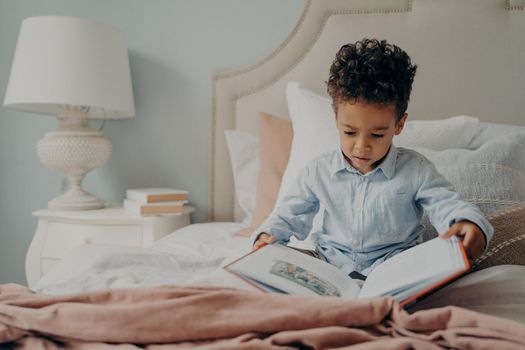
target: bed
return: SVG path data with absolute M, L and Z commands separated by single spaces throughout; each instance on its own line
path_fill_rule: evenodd
M 265 59 L 245 69 L 217 74 L 213 80 L 213 105 L 210 140 L 209 183 L 209 222 L 187 226 L 145 248 L 92 244 L 79 247 L 31 288 L 40 295 L 48 295 L 45 306 L 61 301 L 69 305 L 78 300 L 101 300 L 109 308 L 109 300 L 143 300 L 145 291 L 165 292 L 161 285 L 179 286 L 172 292 L 184 296 L 211 292 L 221 296 L 221 307 L 199 303 L 185 318 L 179 303 L 172 320 L 179 327 L 186 322 L 190 325 L 178 333 L 170 329 L 171 338 L 139 324 L 135 335 L 124 332 L 109 334 L 92 324 L 98 335 L 81 337 L 78 332 L 60 333 L 59 328 L 34 328 L 46 334 L 57 334 L 76 346 L 86 341 L 137 344 L 178 343 L 181 348 L 192 346 L 204 348 L 275 348 L 279 346 L 325 348 L 356 344 L 372 339 L 360 332 L 337 336 L 333 329 L 324 334 L 319 323 L 309 324 L 310 332 L 284 336 L 280 331 L 304 330 L 292 316 L 279 324 L 282 314 L 268 316 L 274 326 L 257 328 L 247 313 L 229 313 L 223 310 L 237 310 L 232 295 L 264 320 L 265 309 L 257 300 L 262 300 L 291 313 L 277 298 L 255 294 L 252 287 L 224 271 L 221 267 L 248 251 L 251 245 L 248 236 L 269 213 L 299 168 L 316 153 L 334 146 L 330 141 L 333 130 L 326 123 L 330 110 L 325 88 L 328 70 L 335 53 L 341 45 L 366 37 L 385 38 L 405 49 L 419 67 L 408 111 L 411 122 L 405 137 L 395 140 L 399 145 L 415 148 L 430 158 L 468 200 L 476 203 L 504 233 L 486 254 L 473 265 L 476 271 L 442 289 L 408 311 L 417 315 L 420 310 L 443 310 L 442 306 L 455 305 L 479 314 L 463 314 L 466 324 L 451 315 L 457 315 L 458 309 L 445 309 L 448 317 L 463 328 L 453 334 L 464 334 L 470 323 L 494 333 L 470 333 L 471 348 L 488 344 L 475 342 L 498 334 L 518 349 L 525 341 L 517 336 L 525 319 L 525 266 L 520 265 L 524 255 L 525 232 L 519 229 L 525 215 L 525 118 L 521 107 L 525 89 L 525 39 L 525 1 L 479 0 L 383 0 L 379 1 L 337 0 L 308 0 L 297 24 L 286 40 Z M 357 316 L 387 309 L 392 320 L 407 327 L 374 327 L 374 341 L 381 331 L 399 337 L 394 344 L 383 338 L 368 348 L 396 347 L 401 348 L 436 346 L 466 346 L 465 338 L 443 336 L 436 342 L 435 333 L 427 331 L 424 338 L 414 336 L 415 328 L 410 326 L 409 314 L 396 309 L 391 299 L 377 304 L 352 304 Z M 208 328 L 200 333 L 190 331 L 202 327 L 195 319 L 208 318 L 215 321 L 244 319 L 252 328 L 234 329 L 221 323 L 216 334 Z M 315 312 L 311 319 L 329 324 L 318 310 L 301 299 L 294 299 L 296 312 Z M 30 291 L 10 289 L 0 289 L 0 301 L 6 302 L 3 291 L 16 303 L 20 295 L 26 297 Z M 320 304 L 326 310 L 340 310 L 342 303 Z M 373 322 L 353 319 L 348 323 L 357 327 Z M 224 312 L 222 319 L 208 310 L 216 307 Z M 293 112 L 289 105 L 292 94 L 298 106 Z M 497 323 L 491 316 L 503 317 L 509 323 Z M 435 235 L 430 226 L 424 240 Z M 120 291 L 136 289 L 132 297 Z M 183 305 L 192 305 L 194 299 L 183 299 Z M 386 317 L 378 312 L 377 324 Z M 454 161 L 465 165 L 459 171 Z M 293 242 L 300 247 L 309 242 Z M 503 343 L 490 343 L 494 349 Z M 121 320 L 104 327 L 115 327 Z

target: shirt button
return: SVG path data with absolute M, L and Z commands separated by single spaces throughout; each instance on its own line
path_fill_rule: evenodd
M 359 244 L 359 241 L 356 239 L 355 238 L 352 242 L 353 245 L 355 246 Z

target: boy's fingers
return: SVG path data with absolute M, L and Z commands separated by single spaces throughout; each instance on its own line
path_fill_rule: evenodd
M 274 239 L 273 236 L 265 234 L 264 234 L 260 236 L 260 240 L 265 243 L 272 243 Z
M 464 235 L 463 244 L 465 247 L 469 247 L 474 244 L 474 236 L 475 236 L 473 232 L 471 231 L 469 231 Z
M 460 227 L 456 225 L 453 225 L 448 231 L 441 235 L 439 236 L 443 239 L 447 239 L 455 235 L 459 234 L 461 231 Z
M 472 232 L 467 232 L 465 235 L 462 243 L 466 250 L 467 254 L 467 256 L 471 259 L 473 259 L 477 254 L 477 249 L 474 245 L 473 236 L 474 236 Z
M 261 234 L 258 239 L 254 244 L 252 248 L 252 250 L 255 250 L 261 248 L 263 245 L 271 243 L 274 241 L 274 237 L 270 235 L 266 234 Z
M 469 231 L 465 236 L 463 243 L 464 245 L 470 253 L 470 258 L 474 259 L 478 257 L 482 254 L 486 244 L 484 235 L 482 234 L 478 235 L 476 231 Z

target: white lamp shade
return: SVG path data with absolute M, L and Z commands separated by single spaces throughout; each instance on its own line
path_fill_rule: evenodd
M 81 18 L 58 16 L 40 16 L 25 19 L 22 23 L 4 102 L 5 106 L 29 112 L 58 115 L 65 106 L 81 107 L 89 107 L 89 117 L 94 118 L 105 117 L 115 119 L 135 116 L 135 112 L 127 49 L 123 35 L 117 28 L 106 24 Z

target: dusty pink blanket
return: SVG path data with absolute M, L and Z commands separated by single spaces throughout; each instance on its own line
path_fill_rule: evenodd
M 144 289 L 105 290 L 64 296 L 51 296 L 34 293 L 19 284 L 0 285 L 0 346 L 19 349 L 178 349 L 385 349 L 436 349 L 453 347 L 459 349 L 525 349 L 525 325 L 455 307 L 447 307 L 408 314 L 391 298 L 379 298 L 363 300 L 345 300 L 340 298 L 287 296 L 252 292 L 230 289 L 169 286 Z

